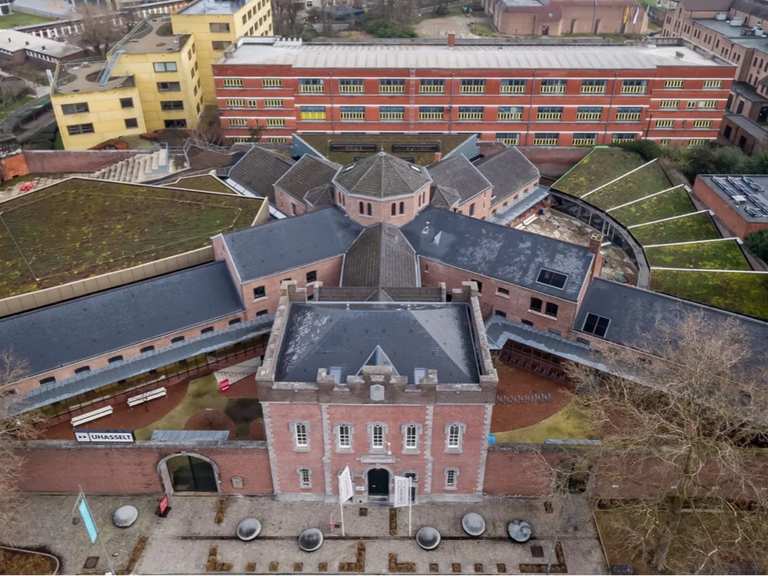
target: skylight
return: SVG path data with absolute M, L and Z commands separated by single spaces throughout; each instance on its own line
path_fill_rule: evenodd
M 564 274 L 550 270 L 542 268 L 539 273 L 537 280 L 538 283 L 549 285 L 562 290 L 567 280 L 568 276 Z
M 610 319 L 590 313 L 588 313 L 584 322 L 583 329 L 584 332 L 590 333 L 601 338 L 605 336 L 610 323 Z

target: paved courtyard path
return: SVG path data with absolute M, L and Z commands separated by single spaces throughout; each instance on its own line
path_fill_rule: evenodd
M 221 524 L 215 522 L 221 499 L 215 496 L 179 496 L 172 498 L 172 510 L 165 520 L 154 515 L 155 498 L 140 496 L 93 496 L 88 498 L 101 534 L 101 544 L 90 545 L 82 525 L 72 523 L 72 510 L 76 496 L 36 496 L 32 497 L 25 506 L 23 517 L 1 535 L 2 541 L 25 547 L 43 547 L 62 558 L 62 573 L 104 574 L 110 568 L 107 557 L 118 572 L 165 574 L 189 574 L 210 572 L 210 549 L 214 547 L 219 568 L 232 573 L 319 573 L 339 573 L 340 563 L 357 561 L 358 542 L 365 543 L 365 573 L 407 572 L 409 562 L 418 573 L 520 573 L 520 564 L 557 563 L 556 544 L 559 540 L 568 573 L 604 573 L 603 559 L 588 507 L 581 498 L 566 502 L 564 513 L 545 513 L 543 500 L 510 498 L 488 499 L 481 503 L 417 505 L 413 509 L 413 531 L 426 524 L 439 528 L 444 540 L 435 552 L 423 552 L 408 535 L 407 509 L 398 510 L 396 532 L 390 534 L 390 507 L 349 505 L 345 507 L 346 538 L 340 535 L 338 505 L 316 503 L 280 503 L 265 497 L 227 497 Z M 506 522 L 519 518 L 527 519 L 534 525 L 534 539 L 525 545 L 513 544 L 505 535 Z M 299 551 L 295 536 L 306 527 L 320 527 L 327 537 L 324 546 L 314 554 Z M 263 521 L 262 537 L 246 544 L 233 537 L 239 520 L 252 515 Z M 128 530 L 111 527 L 110 516 L 116 506 L 131 503 L 140 510 L 138 522 Z M 471 539 L 461 531 L 460 518 L 469 510 L 484 515 L 488 528 L 484 537 Z M 400 568 L 390 566 L 390 554 L 394 554 Z M 136 544 L 145 541 L 140 554 Z

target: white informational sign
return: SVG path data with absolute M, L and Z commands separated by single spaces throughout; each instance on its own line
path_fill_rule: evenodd
M 134 443 L 134 437 L 133 432 L 127 431 L 106 431 L 78 430 L 74 432 L 76 440 L 80 442 L 122 443 Z
M 349 468 L 348 466 L 343 469 L 338 478 L 339 484 L 339 498 L 342 503 L 352 498 L 354 494 L 354 489 Z
M 407 477 L 395 476 L 394 479 L 394 507 L 398 508 L 408 506 L 411 504 L 410 491 L 411 493 L 411 479 Z

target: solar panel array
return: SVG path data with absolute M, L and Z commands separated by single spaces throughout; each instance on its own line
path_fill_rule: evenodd
M 731 202 L 752 218 L 768 218 L 768 191 L 759 183 L 747 176 L 713 176 L 712 181 L 730 198 Z

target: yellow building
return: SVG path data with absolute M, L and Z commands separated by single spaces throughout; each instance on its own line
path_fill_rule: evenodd
M 171 16 L 174 33 L 193 35 L 198 51 L 198 61 L 203 72 L 201 76 L 204 102 L 210 105 L 216 104 L 212 65 L 222 57 L 224 50 L 242 36 L 271 36 L 273 32 L 273 22 L 270 0 L 199 0 Z

